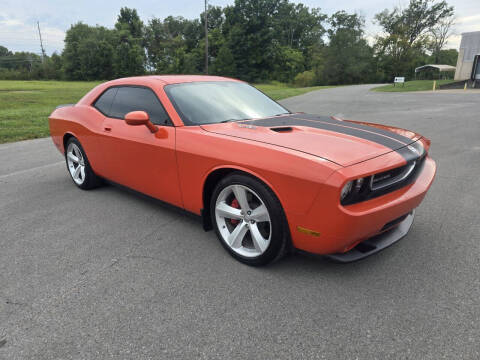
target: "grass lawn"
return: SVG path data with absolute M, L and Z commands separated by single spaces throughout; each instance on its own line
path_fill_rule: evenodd
M 48 117 L 55 107 L 60 104 L 75 103 L 91 89 L 101 82 L 73 82 L 51 81 L 20 81 L 0 80 L 0 143 L 11 142 L 21 140 L 45 137 L 49 136 Z M 318 89 L 327 88 L 327 86 L 300 88 L 295 88 L 279 83 L 256 85 L 259 89 L 276 100 L 302 94 Z
M 395 87 L 393 84 L 389 84 L 371 89 L 374 91 L 387 92 L 397 92 L 420 91 L 428 91 L 433 89 L 433 80 L 416 80 L 412 81 L 405 82 L 405 85 L 397 84 Z M 436 80 L 437 90 L 439 85 L 454 82 L 454 80 Z
M 53 110 L 57 105 L 76 102 L 98 83 L 94 82 L 71 82 L 49 81 L 13 81 L 5 80 L 0 82 L 0 143 L 10 142 L 27 139 L 39 138 L 49 136 L 48 117 Z

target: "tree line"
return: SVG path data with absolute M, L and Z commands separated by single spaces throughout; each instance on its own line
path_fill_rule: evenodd
M 386 9 L 375 15 L 374 22 L 381 27 L 381 33 L 369 42 L 365 33 L 365 19 L 358 14 L 341 11 L 328 15 L 315 8 L 311 9 L 304 5 L 286 0 L 235 0 L 234 4 L 225 7 L 209 6 L 207 14 L 210 74 L 235 77 L 252 82 L 258 82 L 275 80 L 300 86 L 332 84 L 348 84 L 391 81 L 394 76 L 412 77 L 415 67 L 429 63 L 456 64 L 457 50 L 443 50 L 454 22 L 454 10 L 446 1 L 428 0 L 411 0 L 406 8 Z M 76 22 L 66 33 L 63 53 L 44 57 L 28 52 L 11 52 L 0 45 L 0 79 L 15 79 L 106 80 L 121 77 L 148 74 L 197 74 L 205 72 L 205 13 L 200 14 L 199 19 L 188 19 L 181 17 L 152 18 L 146 23 L 141 20 L 136 10 L 123 7 L 113 29 Z

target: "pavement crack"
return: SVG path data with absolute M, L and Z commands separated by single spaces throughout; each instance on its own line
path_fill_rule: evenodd
M 22 175 L 33 171 L 34 172 L 38 170 L 41 170 L 59 165 L 65 163 L 65 161 L 59 161 L 57 162 L 48 164 L 30 168 L 21 170 L 15 171 L 14 172 L 0 175 L 0 180 L 8 178 L 13 176 Z
M 10 305 L 21 306 L 27 306 L 27 304 L 26 303 L 18 302 L 17 302 L 10 300 L 7 299 L 6 302 L 6 304 Z
M 153 256 L 143 255 L 129 255 L 125 257 L 128 257 L 126 258 L 137 259 L 152 259 L 157 260 L 157 258 Z

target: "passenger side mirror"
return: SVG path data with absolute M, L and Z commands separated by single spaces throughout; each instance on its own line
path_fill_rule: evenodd
M 126 114 L 124 119 L 127 124 L 133 126 L 145 125 L 152 133 L 156 133 L 158 131 L 158 127 L 156 125 L 152 124 L 149 118 L 149 115 L 144 111 L 133 111 Z

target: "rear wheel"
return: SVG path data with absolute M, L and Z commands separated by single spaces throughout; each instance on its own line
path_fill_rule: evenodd
M 96 176 L 91 167 L 87 157 L 80 143 L 77 139 L 72 137 L 67 142 L 65 156 L 67 167 L 73 181 L 80 188 L 86 190 L 98 187 L 102 182 L 100 178 Z
M 216 233 L 222 244 L 233 257 L 240 261 L 249 265 L 265 265 L 282 257 L 285 252 L 288 236 L 288 229 L 283 211 L 279 201 L 273 193 L 266 185 L 254 178 L 240 173 L 234 173 L 221 180 L 215 188 L 211 201 L 211 215 Z

